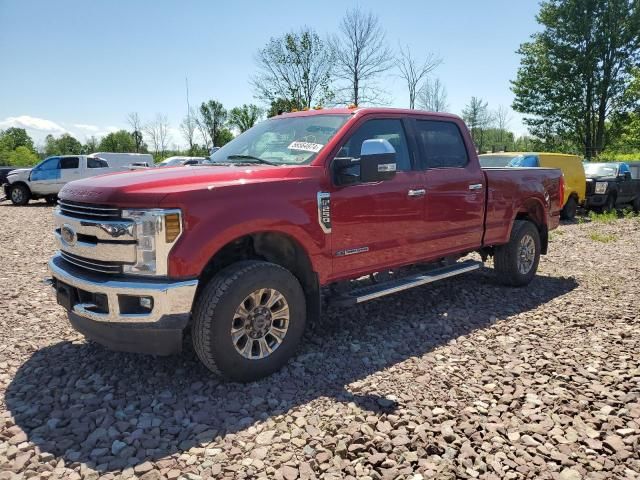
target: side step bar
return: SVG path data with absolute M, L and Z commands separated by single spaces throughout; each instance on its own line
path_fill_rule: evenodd
M 368 301 L 423 285 L 479 269 L 483 265 L 482 262 L 469 260 L 462 262 L 444 267 L 434 269 L 414 275 L 374 285 L 357 288 L 346 294 L 341 295 L 331 300 L 331 304 L 346 307 L 356 305 Z

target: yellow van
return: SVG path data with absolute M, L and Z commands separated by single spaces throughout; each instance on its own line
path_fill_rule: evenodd
M 561 212 L 561 218 L 566 219 L 574 219 L 578 205 L 583 204 L 585 200 L 586 180 L 584 169 L 580 156 L 555 153 L 539 153 L 507 152 L 509 153 L 491 154 L 492 157 L 497 157 L 502 159 L 511 158 L 506 165 L 510 167 L 536 167 L 557 168 L 562 171 L 565 183 L 564 202 L 564 206 Z M 486 155 L 488 163 L 490 155 Z M 481 155 L 481 166 L 483 156 Z

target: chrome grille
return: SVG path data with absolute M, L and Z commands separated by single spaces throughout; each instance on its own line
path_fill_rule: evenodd
M 586 195 L 590 195 L 594 194 L 595 188 L 595 181 L 591 180 L 587 180 L 586 185 Z
M 124 262 L 106 261 L 84 258 L 61 250 L 60 253 L 63 259 L 72 264 L 78 267 L 103 273 L 117 274 L 122 273 Z
M 119 208 L 113 207 L 88 204 L 59 200 L 58 203 L 60 210 L 64 215 L 75 218 L 83 219 L 106 220 L 117 219 L 121 218 L 121 211 Z

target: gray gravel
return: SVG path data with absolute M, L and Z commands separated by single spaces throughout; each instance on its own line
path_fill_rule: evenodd
M 140 478 L 144 479 L 267 478 L 360 478 L 364 479 L 429 478 L 547 478 L 567 480 L 586 478 L 638 478 L 640 474 L 640 339 L 638 312 L 640 293 L 640 219 L 622 219 L 610 225 L 590 223 L 564 225 L 551 236 L 550 254 L 541 261 L 541 272 L 528 289 L 509 289 L 495 284 L 490 269 L 344 311 L 329 311 L 320 327 L 309 333 L 299 355 L 282 372 L 250 385 L 224 384 L 201 367 L 190 347 L 180 356 L 165 358 L 113 353 L 87 342 L 72 330 L 42 281 L 46 274 L 46 262 L 53 252 L 51 208 L 35 204 L 21 209 L 1 204 L 0 283 L 0 478 Z

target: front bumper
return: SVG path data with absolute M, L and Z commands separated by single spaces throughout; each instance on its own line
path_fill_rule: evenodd
M 48 264 L 58 300 L 67 309 L 72 326 L 89 338 L 113 350 L 166 355 L 179 352 L 182 344 L 182 332 L 188 323 L 193 302 L 198 284 L 198 280 L 173 281 L 162 279 L 141 279 L 105 274 L 91 273 L 71 265 L 57 253 Z M 132 311 L 131 304 L 141 297 L 151 299 L 151 309 L 137 312 Z
M 587 196 L 585 200 L 585 208 L 594 207 L 600 207 L 605 205 L 607 200 L 608 194 L 593 194 Z

